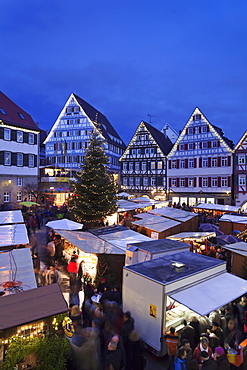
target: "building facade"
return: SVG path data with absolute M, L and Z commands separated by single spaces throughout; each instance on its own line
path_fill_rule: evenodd
M 2 209 L 18 208 L 18 203 L 29 197 L 24 191 L 26 184 L 33 184 L 34 187 L 38 186 L 38 166 L 39 144 L 39 129 L 30 115 L 18 106 L 0 91 L 0 185 L 0 204 Z
M 187 204 L 191 206 L 201 203 L 232 204 L 232 191 L 233 184 L 232 180 L 233 160 L 233 142 L 225 137 L 223 131 L 218 127 L 211 124 L 197 107 L 183 129 L 168 156 L 168 195 L 173 203 Z
M 240 208 L 246 211 L 247 205 L 247 131 L 246 131 L 235 147 L 234 154 L 235 159 L 234 162 L 234 190 L 235 202 L 236 206 L 242 207 Z
M 166 178 L 166 157 L 172 146 L 170 139 L 150 124 L 142 121 L 139 125 L 127 148 L 122 156 L 120 160 L 121 164 L 121 181 L 122 189 L 134 194 L 161 194 L 166 192 L 167 185 Z

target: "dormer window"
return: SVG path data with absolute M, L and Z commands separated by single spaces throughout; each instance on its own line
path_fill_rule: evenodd
M 201 114 L 195 114 L 193 117 L 195 121 L 202 119 L 201 118 Z
M 24 115 L 22 113 L 18 113 L 19 117 L 24 120 L 26 119 Z

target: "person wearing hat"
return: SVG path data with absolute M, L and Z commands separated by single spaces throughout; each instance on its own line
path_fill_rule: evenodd
M 200 352 L 200 356 L 202 363 L 202 369 L 207 370 L 217 370 L 218 368 L 216 361 L 214 361 L 210 356 L 209 358 L 209 353 L 206 351 L 202 351 Z
M 218 323 L 219 322 L 213 321 L 212 324 L 211 330 L 208 329 L 207 331 L 209 335 L 209 346 L 212 348 L 213 352 L 215 348 L 218 347 L 223 346 L 223 331 L 220 327 Z
M 195 349 L 193 353 L 194 360 L 195 359 L 196 359 L 198 364 L 201 364 L 202 362 L 201 356 L 201 352 L 206 352 L 208 353 L 208 357 L 211 358 L 212 354 L 212 350 L 209 346 L 209 341 L 207 337 L 206 336 L 202 336 L 198 345 Z
M 218 370 L 230 370 L 230 364 L 226 355 L 225 350 L 221 347 L 217 347 L 215 348 L 214 359 L 215 359 L 218 366 Z

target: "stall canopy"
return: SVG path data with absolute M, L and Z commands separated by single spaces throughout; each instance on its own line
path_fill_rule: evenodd
M 72 221 L 68 219 L 65 218 L 63 219 L 53 221 L 49 221 L 46 225 L 48 227 L 59 230 L 78 230 L 83 228 L 83 224 Z
M 188 240 L 192 239 L 199 240 L 203 240 L 207 239 L 211 237 L 215 237 L 215 232 L 183 232 L 181 233 L 175 234 L 168 237 L 167 238 L 174 240 Z
M 132 195 L 126 192 L 123 192 L 116 194 L 116 197 L 124 197 L 129 198 L 130 197 L 134 197 L 134 195 Z
M 29 248 L 23 248 L 21 249 L 16 249 L 9 251 L 0 252 L 0 289 L 3 290 L 4 288 L 4 283 L 15 280 L 21 283 L 18 288 L 20 292 L 36 288 L 37 286 L 33 268 L 33 264 Z M 5 290 L 5 294 L 4 297 L 0 298 L 1 300 L 5 298 L 5 296 L 12 293 L 16 293 L 17 290 L 13 289 L 11 290 Z
M 13 294 L 6 297 L 2 297 L 0 300 L 0 309 L 1 315 L 0 326 L 0 330 L 22 325 L 31 322 L 39 320 L 50 316 L 68 312 L 68 307 L 66 302 L 64 299 L 58 284 L 53 284 L 33 289 L 17 294 Z
M 164 216 L 168 218 L 184 222 L 189 220 L 195 217 L 197 217 L 197 214 L 190 212 L 174 208 L 167 207 L 163 207 L 163 208 L 154 209 L 149 211 L 149 213 L 161 216 Z
M 86 253 L 101 254 L 105 253 L 108 254 L 125 254 L 125 249 L 124 251 L 120 248 L 119 248 L 112 244 L 96 236 L 89 232 L 80 232 L 72 231 L 58 230 L 54 230 L 69 242 L 79 249 Z
M 237 223 L 242 223 L 247 224 L 247 218 L 246 216 L 236 215 L 229 214 L 225 214 L 221 216 L 220 221 L 223 221 Z
M 199 209 L 214 210 L 222 212 L 237 212 L 239 211 L 239 207 L 227 205 L 213 204 L 201 203 L 194 207 L 195 208 Z
M 24 219 L 23 218 L 22 213 L 20 210 L 17 210 L 13 211 L 1 211 L 0 214 L 0 225 L 9 224 L 24 223 Z
M 170 229 L 179 225 L 181 225 L 181 223 L 170 219 L 146 213 L 143 213 L 141 219 L 137 221 L 132 221 L 132 224 L 139 226 L 144 227 L 151 230 L 159 232 L 162 232 L 166 230 Z M 135 216 L 139 218 L 139 214 Z
M 184 305 L 194 311 L 200 315 L 204 316 L 208 314 L 214 310 L 219 308 L 226 304 L 243 295 L 247 292 L 247 285 L 246 280 L 240 278 L 226 272 L 220 275 L 210 278 L 203 282 L 174 293 L 169 293 L 170 297 Z M 200 299 L 195 299 L 198 297 Z
M 199 225 L 199 230 L 203 232 L 215 232 L 216 234 L 216 236 L 225 234 L 223 232 L 219 230 L 219 226 L 213 225 L 215 224 L 207 223 L 203 223 Z
M 247 257 L 247 243 L 243 242 L 237 242 L 239 243 L 235 243 L 228 245 L 224 245 L 224 249 L 226 249 L 230 251 L 241 255 L 245 257 Z
M 3 249 L 7 247 L 10 247 L 22 244 L 27 244 L 30 242 L 29 241 L 25 224 L 14 224 L 10 225 L 1 225 L 0 228 L 0 249 Z

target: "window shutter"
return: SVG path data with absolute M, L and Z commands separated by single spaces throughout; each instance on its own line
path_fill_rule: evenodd
M 199 148 L 202 149 L 202 142 L 199 143 Z
M 236 155 L 235 159 L 235 163 L 238 164 L 238 156 Z
M 221 177 L 218 177 L 218 187 L 221 187 Z
M 218 167 L 221 167 L 221 157 L 218 157 L 217 161 L 218 163 L 217 162 Z
M 217 141 L 217 146 L 220 147 L 220 140 Z
M 202 166 L 202 158 L 199 158 L 199 168 L 203 167 Z
M 168 163 L 168 168 L 171 169 L 171 160 L 169 160 Z
M 37 167 L 37 155 L 34 155 L 34 167 Z M 79 162 L 79 158 L 78 158 L 78 162 Z M 79 156 L 78 156 L 79 157 Z
M 193 134 L 197 133 L 196 132 L 195 127 L 193 127 Z
M 188 178 L 185 178 L 185 187 L 188 187 Z
M 3 139 L 4 137 L 4 128 L 1 127 L 0 130 L 0 139 Z
M 228 187 L 231 187 L 231 177 L 229 175 L 228 180 Z
M 0 151 L 0 165 L 3 165 L 4 163 L 4 151 Z
M 194 168 L 197 168 L 197 160 L 198 159 L 194 158 Z
M 208 167 L 211 167 L 211 157 L 208 157 Z
M 15 130 L 11 130 L 11 140 L 13 141 L 17 141 L 17 131 Z
M 185 168 L 188 168 L 188 159 L 186 157 L 185 162 Z
M 211 177 L 208 177 L 208 187 L 211 187 Z
M 199 126 L 198 129 L 199 135 L 201 132 L 201 126 Z
M 16 166 L 17 164 L 17 153 L 11 153 L 11 165 Z
M 24 143 L 28 143 L 28 133 L 27 132 L 23 132 L 23 141 Z
M 199 177 L 199 187 L 202 187 L 202 179 L 203 178 Z
M 235 176 L 235 185 L 238 185 L 238 176 Z
M 160 186 L 162 185 L 162 177 L 157 177 L 157 185 Z
M 176 186 L 179 187 L 179 185 L 180 179 L 178 177 L 176 180 Z
M 197 144 L 193 143 L 193 149 L 195 149 L 196 145 Z
M 228 161 L 228 166 L 231 166 L 231 156 L 226 157 L 229 159 L 227 159 Z
M 34 144 L 37 144 L 37 136 L 39 135 L 35 134 L 34 135 Z
M 207 132 L 210 132 L 210 128 L 208 124 L 207 127 Z
M 141 148 L 141 154 L 145 154 L 145 149 L 143 148 Z
M 196 187 L 197 185 L 197 179 L 198 178 L 194 177 L 194 182 L 193 186 Z
M 180 168 L 179 163 L 180 165 L 179 160 L 178 158 L 176 162 L 177 164 L 177 169 L 179 169 Z
M 184 144 L 184 149 L 187 150 L 188 150 L 188 144 L 186 144 L 188 143 Z
M 169 180 L 169 187 L 171 187 L 171 182 L 172 182 L 170 177 Z
M 23 166 L 28 166 L 28 154 L 23 154 Z
M 208 143 L 208 148 L 211 148 L 211 144 L 212 144 L 210 140 Z
M 186 135 L 188 135 L 188 128 L 186 128 Z

